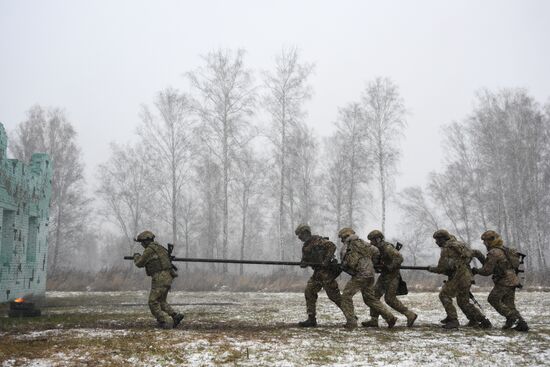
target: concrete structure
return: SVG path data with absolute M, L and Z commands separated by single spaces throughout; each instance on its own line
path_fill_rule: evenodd
M 7 159 L 7 137 L 4 127 L 0 122 L 0 302 L 6 302 L 19 297 L 34 298 L 42 298 L 45 292 L 47 268 L 49 206 L 51 194 L 52 164 L 47 154 L 39 153 L 33 154 L 30 164 L 24 163 L 15 159 Z

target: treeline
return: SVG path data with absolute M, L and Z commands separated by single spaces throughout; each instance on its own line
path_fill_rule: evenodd
M 286 49 L 275 58 L 272 70 L 260 71 L 246 67 L 244 50 L 216 50 L 203 57 L 201 66 L 185 73 L 186 91 L 170 88 L 159 91 L 153 102 L 142 107 L 134 143 L 112 142 L 110 158 L 96 169 L 97 186 L 85 190 L 84 169 L 74 129 L 60 109 L 32 106 L 26 119 L 11 133 L 10 151 L 16 158 L 27 159 L 35 150 L 51 153 L 55 166 L 50 224 L 50 272 L 78 268 L 86 271 L 120 265 L 123 255 L 140 250 L 131 239 L 145 227 L 157 233 L 163 241 L 176 244 L 176 255 L 194 257 L 299 259 L 301 247 L 294 234 L 295 226 L 306 221 L 318 232 L 334 237 L 339 227 L 352 226 L 364 232 L 367 215 L 378 217 L 380 229 L 384 230 L 388 200 L 397 199 L 403 215 L 401 238 L 407 243 L 403 253 L 412 264 L 427 253 L 432 261 L 436 248 L 430 238 L 435 229 L 445 227 L 469 243 L 475 243 L 484 229 L 491 228 L 501 232 L 507 242 L 528 253 L 528 265 L 534 269 L 546 269 L 549 231 L 549 198 L 548 135 L 550 106 L 542 107 L 523 90 L 485 91 L 479 95 L 473 112 L 462 121 L 448 125 L 444 131 L 445 171 L 431 174 L 426 188 L 408 188 L 394 196 L 392 191 L 407 109 L 396 84 L 386 77 L 370 80 L 357 100 L 337 109 L 333 135 L 322 139 L 305 123 L 306 105 L 313 93 L 309 81 L 315 65 L 302 61 L 296 49 Z M 262 269 L 255 267 L 180 264 L 184 268 L 221 272 L 256 272 Z
M 478 242 L 481 233 L 487 229 L 494 229 L 502 235 L 506 245 L 517 248 L 528 256 L 526 260 L 526 277 L 535 276 L 536 270 L 548 273 L 548 264 L 550 232 L 550 104 L 542 106 L 523 89 L 507 89 L 496 92 L 483 90 L 477 94 L 473 111 L 463 120 L 446 125 L 443 131 L 443 144 L 446 162 L 443 171 L 431 173 L 425 188 L 413 187 L 404 190 L 398 195 L 405 222 L 412 233 L 411 243 L 416 244 L 420 253 L 424 242 L 413 239 L 428 238 L 435 228 L 446 227 L 468 243 Z

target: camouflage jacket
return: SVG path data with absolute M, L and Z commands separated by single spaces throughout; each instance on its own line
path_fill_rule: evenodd
M 493 275 L 493 280 L 495 284 L 513 287 L 520 285 L 520 280 L 512 266 L 509 262 L 503 249 L 498 247 L 489 250 L 487 254 L 486 260 L 482 268 L 477 271 L 477 274 L 484 276 Z
M 378 261 L 375 266 L 380 268 L 382 273 L 399 273 L 400 266 L 403 261 L 403 257 L 397 249 L 390 243 L 384 241 L 381 245 L 377 247 L 380 251 L 380 255 Z
M 323 264 L 328 265 L 334 257 L 336 246 L 331 241 L 326 238 L 316 235 L 312 235 L 310 239 L 304 242 L 302 249 L 302 257 L 301 261 L 311 263 L 319 263 Z M 315 270 L 324 268 L 325 267 L 319 266 L 311 266 Z
M 167 249 L 162 246 L 156 242 L 152 242 L 145 248 L 142 255 L 138 254 L 134 256 L 134 262 L 137 267 L 145 267 L 147 276 L 153 276 L 162 271 L 171 271 L 172 267 Z
M 430 271 L 435 273 L 444 274 L 452 278 L 456 275 L 466 276 L 467 277 L 472 277 L 470 265 L 474 252 L 464 243 L 457 240 L 456 238 L 452 237 L 441 246 L 440 258 L 436 267 L 430 267 Z
M 375 276 L 374 263 L 379 262 L 378 258 L 380 254 L 379 250 L 374 246 L 369 243 L 364 241 L 355 235 L 351 235 L 345 241 L 340 253 L 342 266 L 348 271 L 355 274 L 355 276 L 359 276 L 367 278 L 373 277 Z

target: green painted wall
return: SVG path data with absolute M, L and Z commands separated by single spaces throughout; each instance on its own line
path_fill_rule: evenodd
M 7 159 L 7 137 L 4 127 L 0 122 L 0 298 L 0 302 L 5 302 L 20 297 L 41 298 L 45 292 L 47 268 L 49 207 L 51 195 L 52 163 L 46 153 L 34 153 L 30 162 L 26 163 L 13 159 Z

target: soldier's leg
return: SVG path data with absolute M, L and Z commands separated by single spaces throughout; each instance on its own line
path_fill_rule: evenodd
M 165 287 L 165 291 L 164 292 L 161 296 L 160 302 L 160 306 L 162 310 L 172 317 L 176 315 L 178 313 L 168 304 L 167 300 L 167 296 L 171 288 L 172 287 Z
M 456 296 L 456 284 L 452 280 L 448 280 L 443 286 L 439 294 L 439 298 L 445 310 L 447 317 L 446 315 L 447 324 L 452 321 L 453 325 L 458 323 L 458 317 L 456 309 L 453 303 L 452 298 Z
M 470 301 L 471 282 L 469 278 L 459 280 L 457 283 L 457 303 L 462 312 L 465 314 L 469 321 L 469 326 L 474 326 L 485 319 L 481 311 Z
M 322 287 L 322 283 L 316 279 L 312 276 L 308 281 L 305 290 L 306 309 L 308 316 L 312 315 L 314 318 L 316 314 L 316 303 L 318 298 L 318 294 Z
M 353 276 L 347 283 L 342 293 L 342 310 L 346 318 L 347 323 L 352 324 L 356 324 L 357 320 L 355 316 L 353 301 L 353 297 L 361 288 L 361 280 L 360 278 Z
M 399 283 L 399 276 L 394 276 L 388 279 L 387 286 L 384 299 L 386 304 L 403 315 L 407 315 L 409 309 L 401 303 L 397 297 L 397 291 Z
M 378 278 L 374 286 L 374 297 L 378 299 L 379 299 L 383 296 L 386 291 L 386 282 L 385 275 L 381 274 Z M 370 326 L 372 323 L 372 326 L 377 326 L 378 319 L 379 315 L 378 311 L 376 309 L 370 308 L 370 310 L 371 322 L 367 322 L 368 325 L 363 325 L 366 326 Z
M 372 309 L 373 309 L 387 321 L 389 327 L 393 327 L 397 319 L 385 305 L 383 305 L 379 298 L 376 297 L 374 290 L 374 278 L 366 278 L 362 285 L 361 291 L 364 303 Z
M 337 279 L 331 279 L 333 280 L 323 282 L 323 287 L 329 299 L 332 301 L 341 309 L 342 302 L 342 298 L 337 281 L 335 280 Z
M 488 297 L 488 301 L 495 310 L 500 314 L 508 319 L 515 319 L 519 318 L 519 312 L 515 308 L 510 307 L 509 301 L 507 305 L 504 301 L 505 298 L 509 299 L 511 291 L 515 291 L 515 288 L 498 285 L 495 285 L 493 289 L 490 293 Z
M 168 324 L 172 321 L 169 315 L 161 309 L 161 300 L 165 292 L 167 292 L 166 287 L 153 287 L 150 292 L 148 302 L 149 307 L 151 312 L 155 317 L 159 323 L 164 324 Z

